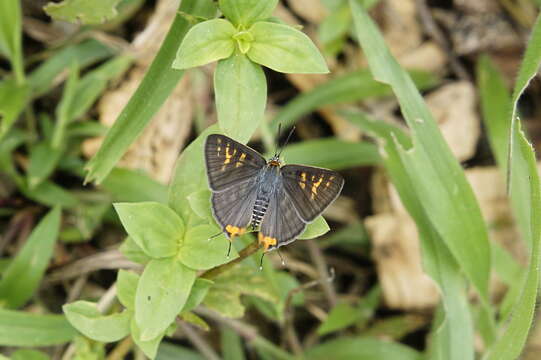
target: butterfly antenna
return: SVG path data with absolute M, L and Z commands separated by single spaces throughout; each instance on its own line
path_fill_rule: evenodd
M 293 126 L 290 131 L 285 141 L 280 148 L 280 150 L 278 154 L 277 153 L 278 158 L 281 154 L 281 153 L 285 147 L 288 143 L 292 135 L 296 128 L 297 127 Z
M 286 264 L 286 263 L 279 249 L 277 249 L 277 252 L 281 260 L 282 267 L 283 266 L 287 265 Z
M 279 123 L 278 128 L 277 136 L 277 140 L 278 142 L 280 137 L 281 131 L 281 123 Z M 279 145 L 278 143 L 275 150 L 275 154 L 274 155 L 275 157 L 278 156 Z

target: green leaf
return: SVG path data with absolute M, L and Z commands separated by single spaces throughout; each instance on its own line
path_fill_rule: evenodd
M 235 44 L 232 36 L 237 32 L 230 22 L 223 19 L 212 19 L 198 24 L 192 27 L 187 33 L 178 49 L 176 57 L 172 65 L 173 68 L 181 70 L 204 65 L 214 61 L 227 58 L 231 56 L 235 48 Z
M 302 93 L 291 100 L 284 106 L 280 110 L 271 122 L 271 130 L 276 132 L 280 123 L 283 128 L 291 127 L 294 123 L 305 115 L 316 109 L 328 105 L 361 101 L 373 97 L 387 96 L 391 94 L 391 89 L 388 85 L 380 83 L 373 79 L 368 69 L 361 69 L 332 78 L 328 81 L 317 86 L 313 89 Z M 434 75 L 426 72 L 418 71 L 410 71 L 409 73 L 417 86 L 421 89 L 427 89 L 432 87 L 438 83 L 438 78 Z
M 78 199 L 70 192 L 50 181 L 46 180 L 33 189 L 29 189 L 25 184 L 20 189 L 25 196 L 35 201 L 48 206 L 60 206 L 64 208 L 75 208 L 79 203 Z
M 54 170 L 62 154 L 62 150 L 51 147 L 48 141 L 42 141 L 33 145 L 30 150 L 30 162 L 27 173 L 28 179 L 28 186 L 33 189 L 49 176 Z
M 11 354 L 11 360 L 49 360 L 50 358 L 49 356 L 44 353 L 40 351 L 28 349 L 21 349 L 16 351 Z
M 52 147 L 56 149 L 63 147 L 65 139 L 65 130 L 69 122 L 72 120 L 69 116 L 69 109 L 75 97 L 75 93 L 79 82 L 79 68 L 77 63 L 71 63 L 69 70 L 69 75 L 64 87 L 62 97 L 56 108 L 56 115 L 57 119 L 51 141 Z
M 322 359 L 345 360 L 355 359 L 358 360 L 377 360 L 381 359 L 404 360 L 422 360 L 422 354 L 407 346 L 398 343 L 388 342 L 374 338 L 364 337 L 358 337 L 356 338 L 341 338 L 325 342 L 308 349 L 305 354 L 306 359 L 317 360 Z
M 242 25 L 247 28 L 256 21 L 265 20 L 271 16 L 279 0 L 219 0 L 219 5 L 220 9 L 227 19 L 231 21 L 236 26 Z
M 514 142 L 519 138 L 515 133 L 518 128 L 516 124 L 519 119 L 519 111 L 518 106 L 519 100 L 523 93 L 529 85 L 534 76 L 539 68 L 539 64 L 541 57 L 541 24 L 540 26 L 541 18 L 538 14 L 535 24 L 532 29 L 531 33 L 515 84 L 511 102 L 511 122 L 509 126 L 509 134 L 507 178 L 508 185 L 510 188 L 513 174 L 511 169 L 514 152 L 519 146 L 515 146 Z
M 135 309 L 135 303 L 136 291 L 138 283 L 140 276 L 133 272 L 120 269 L 118 273 L 117 278 L 117 296 L 121 304 L 125 307 L 132 310 Z
M 7 56 L 10 60 L 17 84 L 21 85 L 25 82 L 24 73 L 24 67 L 22 55 L 22 26 L 21 5 L 19 0 L 2 0 L 0 3 L 0 52 Z
M 225 263 L 232 259 L 227 257 L 229 245 L 229 241 L 223 234 L 211 239 L 211 237 L 221 232 L 216 226 L 210 225 L 199 225 L 188 229 L 181 246 L 178 251 L 178 259 L 185 265 L 195 270 L 206 270 Z M 231 251 L 231 257 L 236 258 L 237 256 L 233 248 Z
M 0 345 L 5 346 L 20 346 L 25 347 L 48 346 L 63 344 L 70 341 L 76 336 L 77 332 L 69 323 L 63 315 L 44 315 L 32 314 L 27 312 L 8 310 L 0 308 Z
M 169 204 L 183 219 L 187 228 L 202 224 L 208 224 L 208 222 L 197 215 L 192 209 L 188 200 L 189 196 L 200 191 L 208 190 L 208 183 L 205 171 L 205 167 L 203 155 L 203 147 L 207 136 L 213 133 L 217 133 L 216 126 L 211 126 L 202 133 L 188 146 L 184 150 L 178 159 L 175 167 L 175 171 L 169 189 Z
M 89 72 L 80 78 L 75 89 L 75 93 L 73 99 L 68 104 L 67 114 L 66 115 L 69 121 L 76 119 L 84 115 L 102 94 L 106 88 L 109 81 L 113 79 L 117 78 L 125 72 L 133 62 L 133 56 L 121 55 L 115 57 Z
M 153 258 L 162 258 L 174 256 L 177 253 L 179 245 L 181 245 L 184 234 L 184 225 L 180 217 L 171 209 L 165 205 L 154 202 L 142 202 L 138 203 L 115 203 L 114 207 L 119 216 L 122 223 L 127 232 L 130 236 L 147 255 Z
M 325 320 L 318 328 L 317 333 L 321 336 L 325 335 L 334 331 L 339 330 L 352 325 L 356 323 L 360 317 L 360 313 L 357 308 L 345 303 L 340 303 L 333 307 Z
M 352 167 L 376 165 L 380 163 L 380 156 L 377 148 L 374 144 L 367 142 L 352 142 L 341 140 L 334 138 L 325 138 L 323 139 L 311 140 L 305 141 L 287 146 L 283 151 L 283 157 L 289 164 L 300 164 L 340 170 Z
M 178 359 L 187 360 L 205 360 L 205 358 L 197 352 L 190 349 L 186 347 L 175 344 L 168 343 L 166 342 L 162 342 L 159 347 L 158 352 L 156 358 L 158 360 L 180 360 Z
M 330 51 L 335 43 L 338 42 L 342 43 L 350 29 L 352 24 L 351 13 L 349 7 L 345 1 L 339 8 L 329 14 L 320 25 L 318 29 L 318 36 L 326 52 L 334 55 L 334 51 Z
M 214 283 L 213 281 L 203 278 L 197 278 L 194 283 L 192 289 L 188 298 L 181 312 L 187 312 L 192 310 L 200 304 L 204 299 L 210 288 Z
M 163 332 L 152 339 L 146 340 L 142 340 L 141 337 L 142 331 L 138 326 L 134 317 L 131 322 L 131 335 L 134 341 L 137 345 L 144 353 L 148 357 L 151 359 L 155 358 L 160 344 L 166 332 Z
M 195 279 L 195 271 L 186 267 L 175 259 L 163 259 L 161 260 L 152 260 L 146 267 L 139 281 L 136 294 L 135 305 L 135 316 L 138 326 L 141 330 L 141 340 L 146 341 L 152 340 L 165 331 L 182 309 L 189 295 Z
M 101 60 L 113 54 L 112 50 L 98 41 L 93 39 L 89 39 L 80 43 L 64 47 L 38 66 L 29 76 L 28 82 L 35 97 L 42 95 L 51 89 L 55 78 L 71 64 L 76 62 L 82 68 Z
M 28 85 L 17 85 L 13 79 L 7 79 L 0 82 L 0 141 L 9 131 L 26 105 L 29 93 Z M 6 2 L 10 2 L 13 0 L 7 0 Z M 4 3 L 4 1 L 0 2 Z
M 511 104 L 513 109 L 511 121 L 510 144 L 511 150 L 508 165 L 510 172 L 510 190 L 512 199 L 527 209 L 527 230 L 523 235 L 531 250 L 528 268 L 522 292 L 509 319 L 506 319 L 507 327 L 493 347 L 489 349 L 487 359 L 507 359 L 518 358 L 524 346 L 533 320 L 538 292 L 541 239 L 541 204 L 540 181 L 537 168 L 535 152 L 521 128 L 520 122 L 515 118 L 519 99 L 532 79 L 536 76 L 541 60 L 541 17 L 538 16 L 521 65 L 513 93 Z
M 56 20 L 60 20 L 74 23 L 91 24 L 100 24 L 112 19 L 117 15 L 116 7 L 121 0 L 95 0 L 91 1 L 81 0 L 65 0 L 60 3 L 49 3 L 44 8 L 45 12 Z
M 221 326 L 220 333 L 221 347 L 224 360 L 243 360 L 245 359 L 242 341 L 241 337 L 234 331 L 227 327 Z
M 56 207 L 47 214 L 33 230 L 22 249 L 18 253 L 5 271 L 0 281 L 0 303 L 9 308 L 16 308 L 25 304 L 32 296 L 38 287 L 53 253 L 54 245 L 57 238 L 60 225 L 61 215 L 60 207 Z
M 383 38 L 368 15 L 356 1 L 350 0 L 357 35 L 375 77 L 379 80 L 392 86 L 412 134 L 413 147 L 410 151 L 400 150 L 401 158 L 418 194 L 423 194 L 420 199 L 427 216 L 464 272 L 478 292 L 483 306 L 483 317 L 491 333 L 489 337 L 484 339 L 487 343 L 493 342 L 494 327 L 488 295 L 488 284 L 490 268 L 490 249 L 486 227 L 472 190 L 464 175 L 461 165 L 457 162 L 443 138 L 436 123 L 410 78 L 400 67 L 387 48 Z
M 100 183 L 109 173 L 131 144 L 140 134 L 144 129 L 175 87 L 182 76 L 183 72 L 170 68 L 172 63 L 179 43 L 189 29 L 190 24 L 186 17 L 178 13 L 159 51 L 141 83 L 109 131 L 102 145 L 98 151 L 86 166 L 87 174 L 85 182 L 93 181 Z M 214 5 L 211 1 L 191 0 L 183 0 L 178 11 L 184 13 L 199 13 L 205 10 L 215 10 Z
M 323 235 L 328 232 L 330 228 L 323 216 L 318 216 L 312 223 L 308 224 L 306 228 L 302 234 L 297 239 L 310 239 L 318 237 Z
M 130 332 L 130 322 L 132 317 L 132 313 L 127 311 L 106 316 L 102 315 L 97 308 L 95 303 L 84 301 L 77 301 L 63 306 L 63 310 L 67 318 L 76 329 L 84 335 L 94 340 L 104 342 L 115 342 L 127 336 Z
M 111 194 L 114 201 L 127 202 L 156 201 L 162 203 L 167 203 L 167 187 L 153 179 L 146 174 L 139 171 L 121 168 L 114 168 L 111 172 L 105 179 L 101 186 Z
M 214 84 L 216 105 L 219 125 L 224 133 L 242 143 L 246 143 L 264 119 L 264 112 L 267 100 L 267 87 L 265 75 L 260 66 L 252 62 L 245 55 L 237 53 L 232 56 L 219 62 L 214 74 Z
M 442 293 L 442 299 L 445 312 L 437 322 L 431 335 L 433 340 L 430 344 L 431 351 L 443 354 L 443 358 L 461 360 L 474 358 L 473 340 L 473 320 L 468 308 L 468 302 L 465 279 L 456 261 L 445 246 L 441 237 L 432 224 L 421 203 L 424 192 L 418 192 L 413 183 L 413 179 L 408 172 L 402 159 L 399 148 L 412 146 L 411 140 L 401 129 L 380 121 L 373 121 L 365 116 L 355 116 L 349 115 L 348 118 L 367 132 L 379 138 L 385 155 L 383 158 L 386 169 L 400 197 L 402 203 L 415 222 L 418 230 L 421 244 L 423 267 L 426 272 L 438 285 Z
M 288 73 L 328 73 L 329 71 L 323 57 L 317 48 L 305 34 L 287 25 L 279 24 L 268 22 L 256 22 L 249 30 L 254 39 L 248 52 L 247 55 L 253 62 L 263 65 L 279 72 Z
M 508 117 L 511 111 L 511 98 L 502 74 L 497 70 L 491 60 L 487 55 L 482 55 L 477 64 L 477 79 L 480 95 L 480 101 L 483 117 L 483 121 L 486 126 L 490 145 L 498 164 L 501 169 L 507 169 L 507 155 L 508 147 L 509 121 Z
M 190 206 L 195 213 L 200 217 L 209 220 L 212 224 L 213 220 L 210 198 L 211 194 L 209 189 L 201 190 L 194 193 L 188 196 L 188 199 Z
M 241 264 L 220 275 L 214 279 L 214 285 L 212 285 L 202 303 L 212 309 L 227 317 L 234 318 L 242 317 L 244 313 L 244 307 L 240 300 L 240 295 L 253 295 L 266 300 L 272 303 L 276 303 L 279 299 L 262 273 L 246 265 Z
M 128 236 L 122 244 L 119 249 L 122 253 L 127 258 L 132 261 L 143 265 L 149 262 L 151 259 L 132 238 Z
M 192 312 L 185 312 L 181 313 L 180 318 L 184 321 L 196 326 L 200 328 L 201 330 L 208 331 L 210 330 L 210 327 L 205 320 L 200 317 L 194 313 Z

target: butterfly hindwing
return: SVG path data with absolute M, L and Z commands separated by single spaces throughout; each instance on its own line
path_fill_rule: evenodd
M 237 235 L 242 235 L 246 230 L 251 220 L 252 210 L 254 206 L 257 194 L 256 188 L 257 186 L 254 176 L 254 178 L 242 182 L 220 192 L 213 192 L 211 196 L 212 209 L 214 217 L 221 227 L 227 234 L 230 237 Z
M 213 192 L 221 191 L 228 189 L 237 184 L 252 178 L 266 165 L 265 159 L 256 151 L 223 135 L 213 134 L 207 137 L 205 144 L 205 160 L 208 180 L 210 188 Z
M 337 198 L 341 191 L 344 184 L 344 180 L 342 176 L 334 171 L 326 169 L 299 165 L 286 165 L 281 168 L 284 189 L 301 218 L 306 222 L 311 222 L 318 216 Z
M 269 207 L 262 221 L 259 236 L 259 242 L 263 244 L 266 248 L 273 249 L 289 243 L 293 241 L 303 232 L 307 225 L 299 216 L 295 210 L 291 201 L 285 192 L 282 182 L 278 182 L 278 187 L 269 201 Z

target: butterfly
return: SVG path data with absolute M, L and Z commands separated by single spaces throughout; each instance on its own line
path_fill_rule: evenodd
M 267 160 L 255 150 L 226 136 L 218 134 L 211 134 L 206 139 L 204 150 L 207 177 L 211 193 L 212 214 L 230 240 L 249 231 L 259 230 L 258 240 L 265 252 L 293 242 L 304 230 L 306 226 L 322 213 L 339 196 L 344 184 L 344 178 L 336 172 L 328 169 L 299 165 L 282 165 L 279 153 Z

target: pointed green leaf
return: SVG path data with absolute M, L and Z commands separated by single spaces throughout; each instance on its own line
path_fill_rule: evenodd
M 141 331 L 140 339 L 144 341 L 152 340 L 164 332 L 179 314 L 187 300 L 195 279 L 195 271 L 188 268 L 175 259 L 163 259 L 161 260 L 152 260 L 146 267 L 140 279 L 137 287 L 135 303 L 135 318 L 138 326 Z
M 252 62 L 243 54 L 237 53 L 227 59 L 219 61 L 214 74 L 214 85 L 219 126 L 224 133 L 242 143 L 247 142 L 264 119 L 264 112 L 267 100 L 267 90 L 266 79 L 263 71 L 259 65 Z
M 133 272 L 120 269 L 118 273 L 117 280 L 117 296 L 122 305 L 127 308 L 132 310 L 135 309 L 135 299 L 137 287 L 140 276 Z
M 198 225 L 187 230 L 183 243 L 178 252 L 178 259 L 185 265 L 196 270 L 206 270 L 225 263 L 238 256 L 232 247 L 229 259 L 227 256 L 229 245 L 229 241 L 224 234 L 211 239 L 211 237 L 221 232 L 216 226 L 210 225 Z
M 328 232 L 330 228 L 323 216 L 318 216 L 312 223 L 308 224 L 306 228 L 302 234 L 297 239 L 310 239 L 318 237 L 323 235 Z
M 155 358 L 160 344 L 165 334 L 165 332 L 158 335 L 154 338 L 149 340 L 141 340 L 141 331 L 136 322 L 134 317 L 131 322 L 131 335 L 134 341 L 137 345 L 144 353 L 144 354 L 151 359 Z
M 328 73 L 329 71 L 323 57 L 310 38 L 300 31 L 286 25 L 268 22 L 256 22 L 249 30 L 253 36 L 253 41 L 247 55 L 253 62 L 263 65 L 279 72 L 288 73 Z
M 65 0 L 60 3 L 50 3 L 45 6 L 44 9 L 47 14 L 57 20 L 61 20 L 74 23 L 91 24 L 100 24 L 112 19 L 117 15 L 116 7 L 121 0 L 95 0 L 91 1 L 83 0 Z
M 257 21 L 268 19 L 272 14 L 279 0 L 219 0 L 219 5 L 220 9 L 227 19 L 231 21 L 235 26 L 242 25 L 247 28 L 248 26 Z
M 207 64 L 211 62 L 230 57 L 234 50 L 235 44 L 232 38 L 236 31 L 231 23 L 223 19 L 213 19 L 198 24 L 192 27 L 187 33 L 178 49 L 176 57 L 173 63 L 172 68 L 180 70 Z
M 114 207 L 117 212 L 124 227 L 129 235 L 148 256 L 155 258 L 163 258 L 173 256 L 177 253 L 178 247 L 180 245 L 184 235 L 184 225 L 180 217 L 171 209 L 165 205 L 154 202 L 141 202 L 139 203 L 115 203 Z
M 0 303 L 9 308 L 16 308 L 25 304 L 32 296 L 38 287 L 53 253 L 54 246 L 57 239 L 60 225 L 61 215 L 60 207 L 56 207 L 48 213 L 33 230 L 22 249 L 18 253 L 5 271 L 4 271 L 0 280 Z
M 133 314 L 129 311 L 103 316 L 97 308 L 95 303 L 84 301 L 77 301 L 63 306 L 63 310 L 67 318 L 74 327 L 84 335 L 94 340 L 104 342 L 115 342 L 127 336 L 130 332 L 130 322 Z

